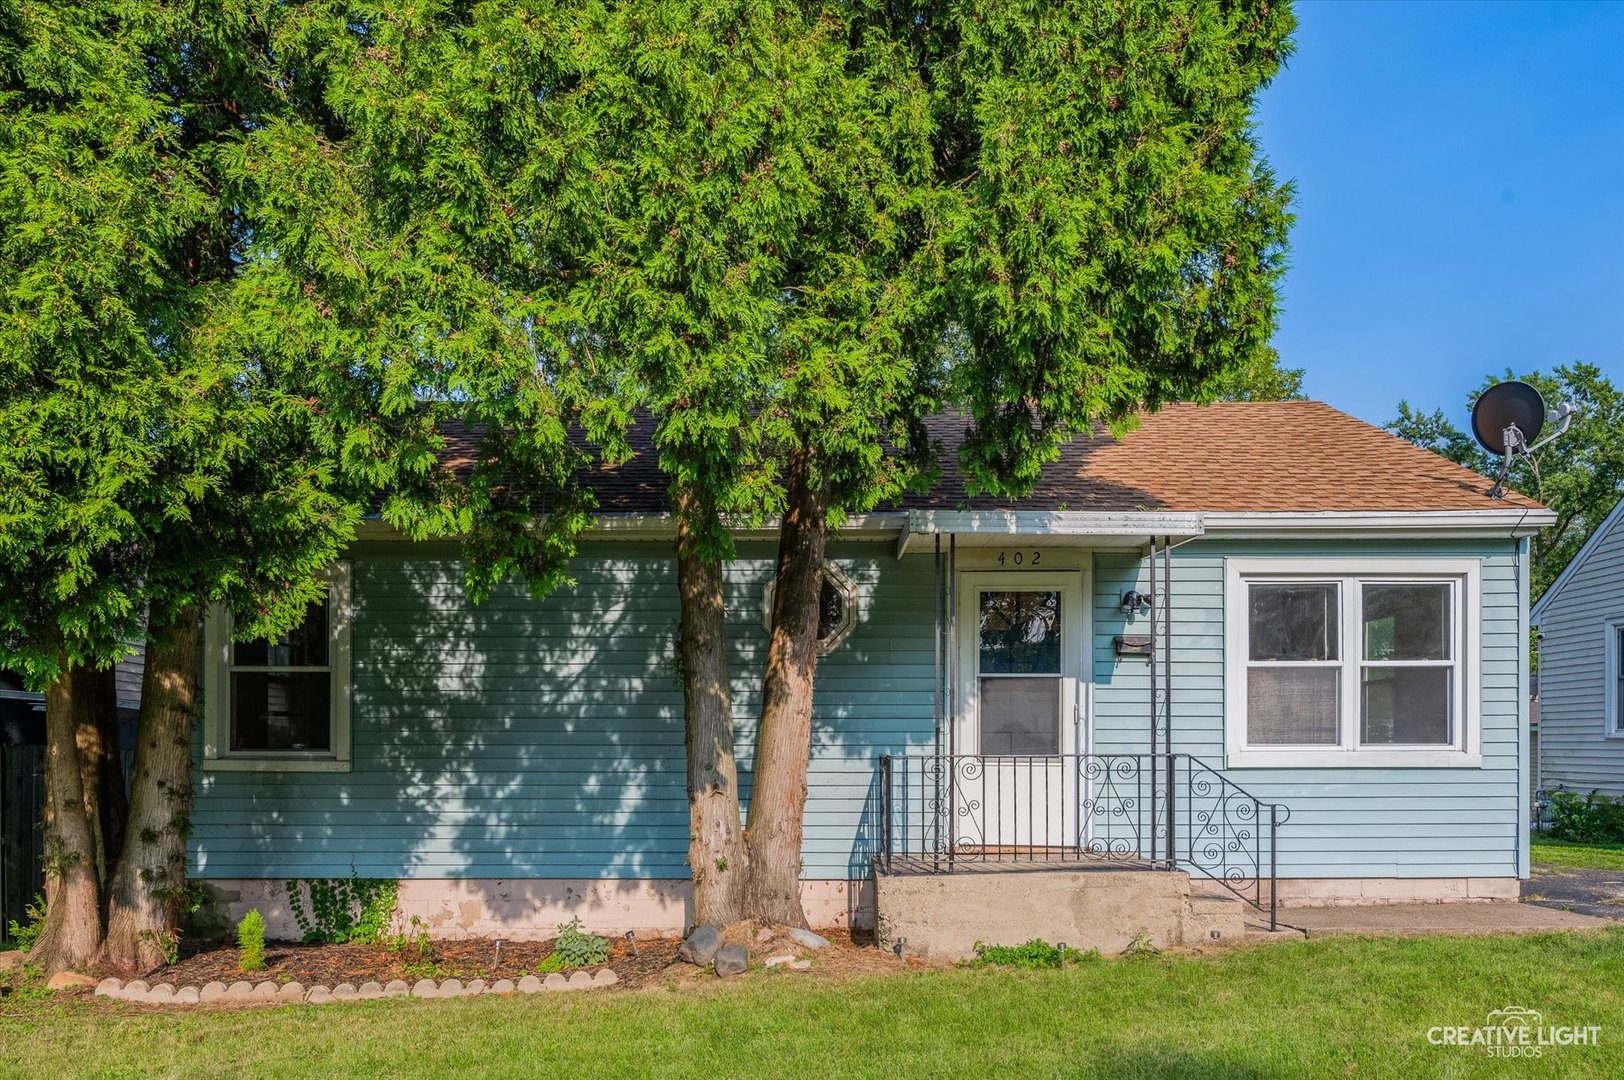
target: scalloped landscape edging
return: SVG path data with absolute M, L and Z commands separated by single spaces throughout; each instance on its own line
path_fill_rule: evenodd
M 117 978 L 105 978 L 95 986 L 95 996 L 146 1004 L 177 1005 L 209 1004 L 302 1003 L 319 1004 L 398 997 L 433 998 L 473 997 L 488 993 L 502 995 L 517 993 L 562 992 L 603 988 L 620 982 L 614 970 L 605 967 L 593 975 L 581 969 L 568 976 L 555 972 L 543 978 L 530 974 L 515 980 L 503 978 L 490 983 L 480 978 L 466 983 L 454 978 L 437 982 L 426 978 L 412 984 L 396 979 L 384 985 L 371 980 L 358 986 L 346 982 L 333 987 L 318 984 L 307 989 L 297 981 L 280 984 L 267 979 L 256 984 L 243 980 L 227 984 L 216 981 L 201 987 L 193 985 L 177 987 L 169 983 L 150 984 L 139 978 L 126 983 Z

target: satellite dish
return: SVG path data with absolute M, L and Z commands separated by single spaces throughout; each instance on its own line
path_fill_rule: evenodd
M 1473 408 L 1472 425 L 1475 438 L 1490 453 L 1502 458 L 1502 465 L 1494 486 L 1487 492 L 1490 498 L 1503 498 L 1504 485 L 1514 458 L 1529 455 L 1567 431 L 1578 411 L 1569 402 L 1559 406 L 1553 414 L 1548 414 L 1542 396 L 1534 386 L 1522 381 L 1508 381 L 1490 387 L 1481 394 Z M 1557 421 L 1558 429 L 1543 439 L 1539 438 L 1549 416 Z
M 1496 385 L 1483 392 L 1475 403 L 1472 414 L 1472 428 L 1477 441 L 1490 453 L 1500 456 L 1519 448 L 1515 439 L 1509 444 L 1506 437 L 1514 427 L 1525 445 L 1536 440 L 1545 423 L 1546 411 L 1542 396 L 1534 386 L 1522 381 L 1508 381 Z

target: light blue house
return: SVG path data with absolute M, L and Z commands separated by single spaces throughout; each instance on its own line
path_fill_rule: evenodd
M 1259 905 L 1513 898 L 1527 869 L 1527 538 L 1553 515 L 1518 495 L 1492 502 L 1480 477 L 1318 403 L 1168 407 L 1119 443 L 1106 436 L 1073 442 L 1034 495 L 1015 506 L 967 499 L 951 469 L 934 494 L 851 520 L 829 551 L 827 653 L 819 663 L 803 875 L 807 912 L 815 926 L 871 920 L 874 874 L 953 875 L 1001 861 L 1076 867 L 1114 858 L 1219 878 Z M 258 905 L 276 931 L 292 932 L 280 890 L 286 878 L 399 877 L 402 916 L 420 915 L 444 933 L 546 934 L 573 913 L 597 931 L 676 930 L 688 923 L 682 698 L 674 667 L 678 611 L 670 521 L 654 465 L 640 458 L 603 479 L 601 525 L 581 550 L 572 587 L 536 602 L 517 584 L 477 607 L 465 600 L 454 546 L 405 542 L 381 527 L 365 529 L 333 576 L 329 601 L 285 642 L 229 646 L 225 623 L 212 617 L 206 631 L 205 716 L 198 747 L 191 869 L 240 910 Z M 748 796 L 773 544 L 765 535 L 743 538 L 728 581 L 741 779 Z

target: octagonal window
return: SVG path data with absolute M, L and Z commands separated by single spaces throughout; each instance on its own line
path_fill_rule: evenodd
M 832 563 L 826 561 L 823 565 L 823 572 L 819 604 L 819 655 L 828 655 L 846 639 L 855 627 L 857 602 L 856 586 L 849 576 Z M 776 588 L 776 577 L 764 588 L 762 616 L 764 628 L 771 630 L 772 610 Z

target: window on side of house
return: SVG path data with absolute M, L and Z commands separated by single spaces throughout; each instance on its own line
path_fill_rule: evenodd
M 222 608 L 211 611 L 205 631 L 205 769 L 347 771 L 350 754 L 349 709 L 349 577 L 347 565 L 340 564 L 330 571 L 326 598 L 310 605 L 300 625 L 278 639 L 233 641 L 231 617 Z
M 1614 691 L 1613 730 L 1617 733 L 1624 733 L 1624 623 L 1614 627 Z
M 1624 615 L 1604 620 L 1603 654 L 1604 702 L 1603 734 L 1607 736 L 1624 736 Z
M 1474 561 L 1378 560 L 1230 560 L 1227 582 L 1228 747 L 1231 766 L 1452 765 L 1476 763 L 1477 592 L 1478 570 Z

